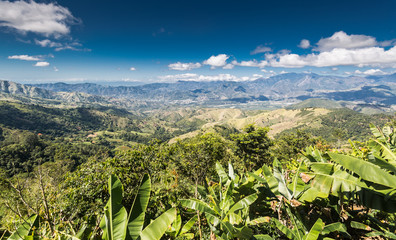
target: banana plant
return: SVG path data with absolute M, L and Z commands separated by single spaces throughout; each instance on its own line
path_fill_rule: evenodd
M 205 216 L 212 233 L 216 236 L 216 239 L 249 239 L 253 238 L 253 231 L 247 226 L 252 222 L 249 218 L 249 206 L 256 201 L 258 197 L 256 193 L 245 196 L 238 193 L 237 188 L 243 186 L 248 180 L 245 178 L 241 178 L 235 174 L 231 164 L 229 164 L 229 174 L 226 173 L 219 163 L 217 163 L 216 168 L 220 179 L 219 183 L 215 183 L 207 181 L 206 189 L 200 188 L 201 196 L 206 197 L 207 201 L 196 199 L 186 199 L 180 201 L 182 206 L 193 210 L 203 212 Z
M 127 212 L 125 208 L 122 204 L 123 187 L 121 181 L 114 175 L 110 176 L 108 184 L 109 184 L 109 190 L 110 198 L 105 208 L 105 213 L 100 224 L 100 226 L 103 231 L 102 238 L 106 240 L 122 240 L 126 239 L 131 240 L 158 240 L 163 236 L 165 232 L 176 218 L 176 208 L 172 208 L 164 213 L 143 229 L 145 214 L 149 200 L 151 189 L 151 183 L 149 175 L 145 174 L 142 180 L 138 193 L 135 198 L 133 205 L 129 214 Z
M 32 238 L 33 240 L 33 236 L 31 236 L 35 228 L 38 228 L 39 218 L 37 215 L 32 215 L 32 216 L 28 218 L 25 222 L 20 225 L 17 229 L 8 239 L 11 240 L 22 240 Z
M 182 226 L 182 221 L 181 216 L 182 215 L 178 214 L 176 219 L 173 223 L 171 227 L 167 232 L 166 230 L 167 235 L 168 235 L 174 238 L 181 237 L 184 239 L 193 239 L 195 235 L 193 234 L 195 233 L 189 233 L 189 232 L 198 219 L 198 217 L 199 216 L 195 215 L 187 221 L 183 227 Z
M 321 161 L 317 161 L 318 158 L 312 155 L 313 149 L 308 147 L 305 153 L 305 161 L 309 167 L 309 171 L 304 173 L 308 178 L 312 188 L 311 192 L 318 192 L 317 196 L 324 198 L 332 195 L 348 201 L 350 200 L 357 201 L 365 207 L 372 208 L 389 212 L 396 212 L 396 172 L 390 170 L 390 163 L 378 156 L 373 161 L 359 157 L 330 152 L 322 155 Z
M 264 186 L 273 195 L 268 195 L 270 199 L 279 203 L 276 205 L 279 220 L 275 218 L 271 219 L 275 224 L 279 231 L 281 231 L 287 239 L 312 240 L 321 239 L 333 232 L 339 232 L 348 237 L 350 237 L 344 224 L 340 223 L 325 225 L 321 218 L 318 218 L 314 225 L 308 229 L 298 211 L 294 210 L 305 202 L 310 202 L 319 196 L 323 197 L 327 196 L 304 182 L 312 179 L 308 175 L 304 174 L 308 169 L 305 162 L 301 161 L 298 168 L 295 170 L 293 175 L 287 179 L 286 177 L 287 173 L 282 168 L 279 162 L 275 158 L 272 168 L 272 173 L 269 167 L 264 165 L 261 169 L 262 171 L 257 171 L 249 174 Z M 320 164 L 324 164 L 326 160 L 323 157 L 318 151 L 315 151 L 310 157 L 317 160 Z
M 265 186 L 265 188 L 269 190 L 271 194 L 267 196 L 272 198 L 272 199 L 277 201 L 281 199 L 286 202 L 299 205 L 300 204 L 298 201 L 299 197 L 304 194 L 304 193 L 308 188 L 303 181 L 299 176 L 301 172 L 307 170 L 303 162 L 301 162 L 298 168 L 293 175 L 289 181 L 286 177 L 286 173 L 277 159 L 274 159 L 272 169 L 265 165 L 260 169 L 254 173 L 249 173 L 249 175 L 256 179 L 260 183 Z

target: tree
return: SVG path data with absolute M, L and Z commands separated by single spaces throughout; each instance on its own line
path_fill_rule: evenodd
M 251 171 L 252 169 L 256 169 L 260 167 L 264 164 L 270 164 L 272 161 L 271 155 L 269 149 L 273 144 L 272 140 L 267 136 L 269 128 L 257 127 L 252 124 L 250 124 L 243 129 L 244 133 L 234 134 L 230 137 L 235 141 L 237 149 L 236 153 L 244 162 L 246 172 L 247 171 Z

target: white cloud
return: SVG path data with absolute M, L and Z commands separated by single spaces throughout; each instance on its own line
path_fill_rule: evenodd
M 75 51 L 79 51 L 90 52 L 91 50 L 92 49 L 83 48 L 85 49 L 75 47 L 71 45 L 67 44 L 66 44 L 61 47 L 59 47 L 55 48 L 55 51 L 70 50 Z
M 338 68 L 336 67 L 331 68 L 332 71 L 338 71 Z
M 191 73 L 187 73 L 183 74 L 169 75 L 164 76 L 160 76 L 158 77 L 161 81 L 166 82 L 187 81 L 197 81 L 201 82 L 216 81 L 244 81 L 255 80 L 262 77 L 262 75 L 254 74 L 253 76 L 249 77 L 244 76 L 242 77 L 238 77 L 234 75 L 229 74 L 207 75 L 202 75 Z
M 203 64 L 212 66 L 211 67 L 211 69 L 215 69 L 217 67 L 222 67 L 226 65 L 227 64 L 227 60 L 229 57 L 228 55 L 224 54 L 220 54 L 216 56 L 212 56 L 208 59 L 203 62 Z
M 304 49 L 310 48 L 308 47 L 312 46 L 310 45 L 310 41 L 306 39 L 302 39 L 304 40 L 301 40 L 300 44 L 297 46 Z
M 228 64 L 227 64 L 222 68 L 225 69 L 233 69 L 234 68 L 234 64 L 230 63 Z
M 376 47 L 366 47 L 368 48 L 350 49 L 335 48 L 327 52 L 321 52 L 317 54 L 314 53 L 302 56 L 295 54 L 289 54 L 269 59 L 269 65 L 273 67 L 298 68 L 306 66 L 322 67 L 343 66 L 353 65 L 362 67 L 363 66 L 387 66 L 396 67 L 396 46 L 386 51 L 384 48 Z
M 256 60 L 251 60 L 249 61 L 240 61 L 242 62 L 233 61 L 232 64 L 234 65 L 246 67 L 256 67 L 263 68 L 268 65 L 268 62 L 264 60 L 263 60 L 259 62 Z
M 53 35 L 54 36 L 67 35 L 70 31 L 69 25 L 78 22 L 68 9 L 55 3 L 37 3 L 32 0 L 27 2 L 25 1 L 0 1 L 0 26 L 11 28 L 23 33 L 31 32 L 47 36 Z
M 275 71 L 271 70 L 261 69 L 261 71 L 266 75 L 262 77 L 269 77 L 277 75 L 277 73 Z
M 39 61 L 42 59 L 36 56 L 22 55 L 14 55 L 12 56 L 8 56 L 8 59 L 15 59 L 19 60 L 32 61 Z
M 270 52 L 273 50 L 269 47 L 265 47 L 267 46 L 259 45 L 261 46 L 257 46 L 256 49 L 255 48 L 252 52 L 251 50 L 251 55 L 254 55 L 260 53 Z
M 48 39 L 39 40 L 35 39 L 35 43 L 38 45 L 39 45 L 43 47 L 61 47 L 64 46 L 60 43 L 52 41 Z
M 253 73 L 252 78 L 258 79 L 259 78 L 263 78 L 264 76 L 260 74 L 254 74 Z
M 134 67 L 130 67 L 130 69 L 128 70 L 132 71 L 136 71 L 136 68 Z
M 141 82 L 141 80 L 134 79 L 130 78 L 122 78 L 121 80 L 125 82 Z
M 396 44 L 396 39 L 391 39 L 393 40 L 388 40 L 381 42 L 379 42 L 379 46 L 384 47 L 395 46 Z
M 54 71 L 57 72 L 60 70 L 56 67 L 53 67 Z
M 86 49 L 78 48 L 82 46 L 82 44 L 76 41 L 65 43 L 56 42 L 49 39 L 38 40 L 36 39 L 34 40 L 36 44 L 42 47 L 46 47 L 55 48 L 55 51 L 69 50 L 76 51 L 90 51 L 90 49 Z
M 331 37 L 327 38 L 323 38 L 318 41 L 316 49 L 315 47 L 314 50 L 317 51 L 324 52 L 331 51 L 334 49 L 340 48 L 345 49 L 355 49 L 362 48 L 373 47 L 378 45 L 378 43 L 374 37 L 365 35 L 349 35 L 342 31 L 341 31 L 334 33 Z
M 169 69 L 172 70 L 184 71 L 189 70 L 196 68 L 200 68 L 202 65 L 199 63 L 186 63 L 176 62 L 178 63 L 173 63 L 168 65 Z
M 38 62 L 32 66 L 41 67 L 46 67 L 50 65 L 48 62 Z
M 392 73 L 385 72 L 379 69 L 368 69 L 370 70 L 363 71 L 363 72 L 359 70 L 357 70 L 354 72 L 355 74 L 364 75 L 370 75 L 368 76 L 377 75 L 388 75 Z

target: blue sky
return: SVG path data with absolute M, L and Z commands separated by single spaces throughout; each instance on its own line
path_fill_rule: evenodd
M 171 82 L 179 80 L 199 80 L 203 81 L 226 80 L 241 81 L 267 77 L 285 72 L 314 72 L 319 74 L 354 75 L 379 75 L 394 73 L 396 69 L 396 1 L 390 0 L 364 1 L 255 1 L 251 0 L 239 1 L 124 1 L 84 0 L 38 1 L 0 1 L 0 78 L 20 82 L 104 82 L 108 81 L 145 82 Z

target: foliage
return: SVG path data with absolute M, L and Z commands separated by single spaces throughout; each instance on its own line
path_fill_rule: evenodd
M 149 240 L 159 240 L 168 228 L 176 218 L 176 209 L 174 208 L 167 211 L 160 216 L 143 229 L 145 212 L 148 204 L 151 190 L 151 183 L 149 175 L 144 176 L 138 193 L 136 196 L 134 203 L 129 214 L 122 204 L 123 188 L 120 180 L 113 175 L 109 179 L 109 191 L 110 197 L 105 209 L 105 213 L 101 221 L 100 226 L 103 230 L 103 234 L 102 238 L 106 240 L 140 239 Z
M 231 164 L 230 163 L 228 176 L 218 162 L 216 166 L 220 181 L 217 183 L 207 182 L 205 189 L 200 188 L 200 195 L 204 197 L 208 202 L 197 199 L 180 200 L 182 206 L 204 213 L 212 235 L 214 234 L 218 239 L 231 239 L 235 238 L 244 239 L 249 239 L 253 237 L 253 231 L 247 226 L 250 224 L 249 217 L 249 206 L 259 198 L 256 193 L 245 196 L 238 187 L 248 184 L 248 179 L 235 175 Z
M 250 171 L 256 169 L 264 164 L 271 164 L 271 159 L 269 150 L 273 143 L 269 138 L 267 134 L 269 130 L 268 128 L 255 127 L 254 125 L 248 125 L 242 130 L 245 132 L 241 133 L 232 135 L 232 138 L 235 142 L 237 148 L 236 153 L 243 161 L 245 165 L 245 170 Z
M 364 114 L 345 108 L 340 109 L 335 109 L 325 115 L 319 117 L 317 121 L 321 125 L 315 126 L 308 126 L 302 125 L 293 129 L 286 130 L 285 132 L 289 132 L 301 129 L 317 137 L 321 137 L 330 143 L 334 143 L 340 145 L 341 142 L 345 142 L 349 139 L 356 141 L 363 141 L 368 140 L 371 132 L 369 126 L 370 122 L 376 125 L 383 125 L 393 118 L 389 115 L 382 114 L 368 115 Z
M 278 135 L 275 141 L 275 143 L 271 150 L 275 158 L 276 158 L 281 162 L 286 164 L 293 159 L 296 160 L 302 156 L 301 153 L 305 148 L 309 146 L 314 145 L 318 147 L 322 150 L 327 150 L 329 147 L 323 139 L 315 137 L 311 134 L 306 131 L 297 129 L 295 132 L 286 133 L 286 132 Z
M 155 127 L 135 129 L 140 121 L 127 117 L 130 113 L 104 110 L 69 110 L 77 114 L 99 113 L 116 114 L 118 123 L 106 125 L 106 130 L 87 141 L 86 132 L 54 138 L 33 132 L 1 127 L 4 138 L 0 145 L 0 234 L 11 239 L 18 235 L 47 239 L 94 239 L 100 237 L 107 239 L 226 239 L 359 239 L 363 238 L 396 239 L 396 132 L 391 124 L 381 129 L 371 125 L 372 139 L 366 142 L 350 141 L 349 151 L 334 150 L 309 131 L 298 131 L 280 134 L 273 142 L 268 136 L 268 129 L 249 125 L 241 133 L 230 127 L 216 126 L 206 133 L 199 132 L 196 136 L 171 143 L 163 142 L 173 136 L 175 130 L 160 121 Z M 348 125 L 341 117 L 333 115 L 331 131 Z M 192 127 L 200 121 L 183 122 L 183 116 L 163 116 L 174 119 L 179 124 L 188 124 Z M 347 115 L 354 121 L 358 121 L 359 117 L 340 110 L 340 115 Z M 126 137 L 137 136 L 133 143 L 120 139 L 123 133 Z M 162 139 L 139 144 L 135 142 L 148 140 L 155 135 Z M 362 134 L 356 128 L 346 134 Z M 222 167 L 228 163 L 228 172 Z M 157 115 L 151 122 L 161 118 Z

